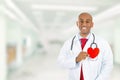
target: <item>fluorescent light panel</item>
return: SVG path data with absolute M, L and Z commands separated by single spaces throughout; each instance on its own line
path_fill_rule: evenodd
M 80 10 L 85 11 L 96 11 L 97 9 L 96 7 L 92 7 L 90 6 L 91 7 L 84 6 L 86 7 L 82 6 L 84 7 L 80 6 L 74 6 L 60 5 L 43 5 L 37 4 L 33 4 L 32 7 L 33 10 L 62 10 L 75 11 L 82 11 Z
M 19 20 L 17 16 L 12 12 L 8 9 L 4 7 L 4 13 L 10 17 L 10 18 L 15 20 Z
M 95 16 L 94 18 L 96 22 L 102 20 L 113 17 L 114 16 L 120 14 L 120 4 L 117 5 L 110 8 L 111 9 L 106 10 L 103 12 Z
M 37 32 L 39 32 L 38 29 L 36 29 L 32 22 L 31 22 L 27 16 L 24 15 L 26 14 L 22 12 L 19 8 L 20 7 L 17 7 L 15 3 L 11 0 L 5 0 L 6 5 L 10 8 L 15 11 L 17 15 L 21 17 L 22 21 L 21 22 L 29 23 L 33 29 Z M 7 11 L 7 13 L 8 13 L 8 12 Z M 25 25 L 25 27 L 26 27 L 26 26 Z

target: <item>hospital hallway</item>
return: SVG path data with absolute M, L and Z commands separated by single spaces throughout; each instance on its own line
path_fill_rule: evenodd
M 53 49 L 55 48 L 60 49 L 56 46 L 51 46 L 48 51 L 47 53 L 37 53 L 34 55 L 33 55 L 31 59 L 26 61 L 24 65 L 19 69 L 11 74 L 9 78 L 8 76 L 8 80 L 67 80 L 67 71 L 60 68 L 59 67 L 57 64 L 57 57 L 59 52 L 58 51 L 58 50 Z
M 43 53 L 38 53 L 31 57 L 33 58 L 29 60 L 25 62 L 25 63 L 21 68 L 16 71 L 12 73 L 8 80 L 67 80 L 68 74 L 67 75 L 67 70 L 59 68 L 56 62 L 58 54 L 59 54 L 58 50 L 53 49 L 55 48 L 59 49 L 59 47 L 54 45 L 55 46 L 51 46 L 48 51 L 49 52 L 45 54 Z M 109 80 L 119 80 L 120 78 L 119 73 L 120 75 L 120 66 L 116 65 L 115 64 L 113 71 L 111 75 L 111 79 Z
M 113 55 L 114 68 L 112 72 L 110 80 L 120 80 L 120 36 L 120 0 L 99 0 L 101 1 L 93 0 L 39 0 L 0 0 L 0 80 L 68 80 L 68 70 L 62 68 L 58 65 L 57 60 L 58 56 L 63 45 L 65 41 L 71 38 L 72 38 L 82 30 L 89 31 L 89 26 L 91 30 L 88 32 L 95 34 L 95 37 L 88 36 L 88 40 L 93 40 L 92 43 L 95 39 L 96 46 L 88 45 L 86 46 L 90 47 L 94 47 L 99 48 L 101 49 L 99 51 L 109 53 L 109 47 L 105 47 L 104 43 L 100 43 L 103 41 L 97 39 L 98 36 L 106 40 L 108 43 L 112 51 Z M 82 23 L 79 19 L 81 13 L 88 13 L 91 15 L 90 19 L 85 19 L 90 21 L 90 23 L 88 23 L 84 20 L 87 23 L 81 28 Z M 103 60 L 105 60 L 109 59 L 109 55 L 105 54 L 104 58 L 99 58 L 105 62 L 108 62 Z M 75 45 L 73 40 L 73 52 L 77 52 L 76 48 L 79 50 Z M 94 62 L 89 63 L 93 66 L 91 69 L 91 71 L 94 66 Z M 71 41 L 65 48 L 69 45 L 71 45 L 72 43 Z M 61 59 L 59 60 L 63 60 L 65 59 Z

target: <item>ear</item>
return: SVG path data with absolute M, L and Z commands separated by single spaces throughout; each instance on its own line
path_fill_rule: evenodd
M 94 25 L 94 24 L 92 21 L 91 26 L 92 29 Z
M 77 20 L 76 22 L 77 28 L 79 24 Z

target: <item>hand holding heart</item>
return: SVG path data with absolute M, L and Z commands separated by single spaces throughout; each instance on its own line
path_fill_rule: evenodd
M 87 56 L 88 58 L 88 53 L 86 52 L 82 52 L 84 51 L 80 52 L 78 56 L 76 58 L 76 62 L 80 62 L 82 60 L 86 59 Z
M 96 58 L 94 57 L 98 56 L 99 52 L 99 48 L 97 48 L 97 47 L 93 49 L 94 48 L 89 47 L 91 48 L 88 48 L 87 52 L 83 52 L 83 51 L 79 53 L 79 54 L 76 58 L 76 62 L 80 62 L 82 60 L 87 59 L 85 58 L 89 56 L 91 58 Z

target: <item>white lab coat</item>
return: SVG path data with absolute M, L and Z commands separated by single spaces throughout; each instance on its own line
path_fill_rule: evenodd
M 84 60 L 80 61 L 82 62 L 76 63 L 75 60 L 76 58 L 81 51 L 82 51 L 80 42 L 78 38 L 78 35 L 80 34 L 77 34 L 74 40 L 72 52 L 72 54 L 70 50 L 71 46 L 72 38 L 66 41 L 63 46 L 58 57 L 58 61 L 59 65 L 60 65 L 65 68 L 69 69 L 69 80 L 80 80 L 80 75 L 81 65 L 82 63 L 82 67 L 84 76 L 84 80 L 109 80 L 108 78 L 112 69 L 113 65 L 113 55 L 110 47 L 108 43 L 104 40 L 96 36 L 95 37 L 95 42 L 96 42 L 98 47 L 100 50 L 99 54 L 96 58 L 92 59 L 88 57 Z M 83 51 L 87 51 L 87 50 L 90 46 L 90 45 L 93 41 L 93 37 L 91 33 L 90 36 L 83 50 Z

